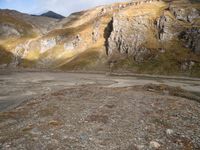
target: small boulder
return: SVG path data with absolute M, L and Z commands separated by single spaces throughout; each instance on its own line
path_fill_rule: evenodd
M 171 129 L 167 129 L 166 132 L 167 135 L 171 135 L 175 132 Z
M 157 149 L 161 147 L 161 146 L 158 142 L 154 141 L 151 141 L 150 144 L 150 148 L 155 149 Z

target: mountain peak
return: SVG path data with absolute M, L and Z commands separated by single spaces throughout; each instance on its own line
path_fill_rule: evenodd
M 44 13 L 39 16 L 43 16 L 57 19 L 61 19 L 65 18 L 65 17 L 52 11 L 48 11 Z

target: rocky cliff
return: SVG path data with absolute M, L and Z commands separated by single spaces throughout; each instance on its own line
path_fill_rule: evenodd
M 119 56 L 122 56 L 126 58 L 125 60 L 129 59 L 128 63 L 132 65 L 142 71 L 152 72 L 167 73 L 172 71 L 177 72 L 180 70 L 183 72 L 187 70 L 194 71 L 193 68 L 197 67 L 198 69 L 199 63 L 199 24 L 199 3 L 192 3 L 188 1 L 175 1 L 171 2 L 157 1 L 146 1 L 146 3 L 140 4 L 136 3 L 133 9 L 126 8 L 113 16 L 113 21 L 112 26 L 113 30 L 108 40 L 108 53 L 111 57 L 111 62 L 118 60 Z
M 200 4 L 198 1 L 186 0 L 166 1 L 162 0 L 135 0 L 135 1 L 124 3 L 116 3 L 111 5 L 101 6 L 85 11 L 75 13 L 66 18 L 59 20 L 48 18 L 41 18 L 38 16 L 29 16 L 25 14 L 13 13 L 21 18 L 13 22 L 13 18 L 9 20 L 10 11 L 1 10 L 0 13 L 1 16 L 9 14 L 9 17 L 1 17 L 0 22 L 0 39 L 1 51 L 5 51 L 12 55 L 12 59 L 5 61 L 0 61 L 3 66 L 41 68 L 45 68 L 69 70 L 108 70 L 108 69 L 124 71 L 152 73 L 167 74 L 183 74 L 195 76 L 200 76 Z M 44 26 L 43 21 L 47 22 Z

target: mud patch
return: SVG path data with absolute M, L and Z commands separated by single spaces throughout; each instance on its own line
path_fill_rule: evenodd
M 107 115 L 91 115 L 87 117 L 85 121 L 90 122 L 94 122 L 106 124 L 107 123 L 109 119 Z
M 185 90 L 180 87 L 176 87 L 170 86 L 163 84 L 147 84 L 143 86 L 143 89 L 147 91 L 153 92 L 157 92 L 162 94 L 174 96 L 185 98 L 192 100 L 196 100 L 194 101 L 200 102 L 200 96 L 197 94 L 193 92 L 190 92 Z

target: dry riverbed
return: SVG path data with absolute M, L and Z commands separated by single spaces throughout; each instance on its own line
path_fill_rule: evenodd
M 130 77 L 115 77 L 102 75 L 92 74 L 56 73 L 35 73 L 27 72 L 24 73 L 0 74 L 0 81 L 1 86 L 0 93 L 0 149 L 10 150 L 25 149 L 31 150 L 46 149 L 68 149 L 115 150 L 129 150 L 168 149 L 172 150 L 177 149 L 183 149 L 187 150 L 200 149 L 200 104 L 199 100 L 200 86 L 200 81 L 195 79 L 177 79 Z

